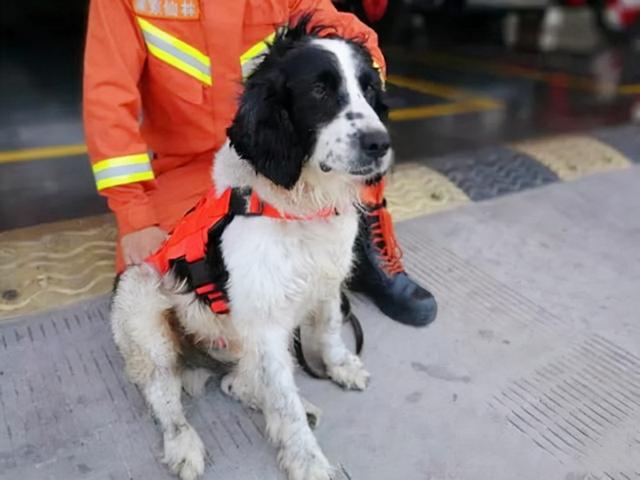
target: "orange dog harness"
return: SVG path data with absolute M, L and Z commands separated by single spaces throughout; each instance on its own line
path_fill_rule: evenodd
M 209 305 L 212 311 L 217 314 L 229 314 L 228 299 L 225 286 L 228 279 L 228 274 L 222 257 L 221 244 L 222 233 L 236 215 L 245 216 L 264 216 L 282 220 L 305 220 L 328 217 L 336 214 L 335 210 L 329 208 L 321 210 L 310 216 L 298 216 L 282 213 L 273 206 L 261 201 L 257 195 L 250 189 L 231 188 L 226 190 L 218 197 L 213 187 L 182 219 L 159 250 L 146 259 L 146 263 L 155 267 L 158 272 L 164 274 L 171 270 L 180 278 L 184 278 L 192 291 L 202 300 Z

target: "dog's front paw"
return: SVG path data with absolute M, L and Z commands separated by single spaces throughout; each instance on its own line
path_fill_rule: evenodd
M 336 383 L 346 389 L 364 390 L 367 386 L 369 382 L 370 374 L 365 368 L 360 358 L 350 353 L 342 363 L 327 366 L 327 371 L 330 378 Z
M 172 472 L 176 474 L 182 480 L 197 480 L 204 472 L 205 463 L 204 460 L 205 450 L 202 442 L 196 431 L 190 425 L 186 425 L 179 428 L 178 434 L 170 435 L 165 435 L 164 448 L 165 453 L 164 462 L 167 463 Z
M 333 480 L 335 471 L 318 447 L 304 451 L 297 448 L 292 448 L 282 449 L 279 454 L 279 460 L 282 467 L 287 473 L 289 480 Z

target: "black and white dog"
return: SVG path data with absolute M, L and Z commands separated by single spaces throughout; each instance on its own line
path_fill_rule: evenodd
M 228 276 L 226 287 L 231 313 L 218 315 L 197 299 L 176 270 L 162 275 L 148 263 L 128 268 L 122 276 L 114 297 L 112 319 L 114 338 L 124 358 L 128 376 L 139 386 L 164 432 L 165 461 L 182 480 L 198 478 L 204 472 L 204 445 L 185 417 L 181 403 L 181 388 L 192 394 L 201 391 L 211 372 L 187 366 L 182 360 L 182 344 L 190 338 L 211 357 L 235 364 L 232 370 L 222 381 L 222 390 L 264 413 L 269 437 L 279 448 L 279 461 L 291 480 L 328 480 L 334 471 L 319 447 L 306 419 L 305 408 L 294 383 L 293 362 L 288 348 L 293 330 L 303 322 L 312 325 L 312 335 L 332 380 L 346 388 L 365 389 L 369 376 L 360 359 L 346 348 L 341 337 L 340 288 L 352 268 L 352 248 L 357 231 L 359 190 L 364 183 L 383 174 L 390 166 L 392 158 L 387 131 L 383 122 L 386 116 L 381 81 L 367 50 L 356 41 L 308 33 L 306 20 L 278 36 L 261 63 L 247 81 L 234 122 L 228 131 L 229 142 L 216 154 L 213 176 L 217 191 L 240 187 L 250 187 L 264 202 L 299 220 L 294 221 L 263 216 L 236 216 L 225 229 L 219 244 Z M 316 216 L 316 212 L 330 210 L 338 213 L 330 216 Z

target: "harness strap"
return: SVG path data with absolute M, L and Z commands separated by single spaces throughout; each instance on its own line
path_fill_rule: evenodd
M 246 216 L 263 216 L 287 220 L 309 220 L 315 218 L 326 218 L 337 214 L 336 210 L 332 208 L 325 208 L 311 215 L 296 215 L 283 213 L 273 206 L 262 201 L 255 192 L 248 188 L 232 188 L 229 203 L 229 212 L 232 214 Z
M 187 262 L 188 271 L 189 277 L 189 281 L 196 291 L 201 287 L 205 286 L 210 284 L 210 274 L 208 266 L 204 258 L 193 262 Z M 178 260 L 183 260 L 187 260 L 183 258 Z

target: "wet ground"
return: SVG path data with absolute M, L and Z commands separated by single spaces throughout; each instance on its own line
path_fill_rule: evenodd
M 616 49 L 605 49 L 591 54 L 573 55 L 560 53 L 543 55 L 524 52 L 514 52 L 498 47 L 469 46 L 436 50 L 414 51 L 401 47 L 389 47 L 386 51 L 390 65 L 390 103 L 395 109 L 392 126 L 395 137 L 395 148 L 400 160 L 442 154 L 549 134 L 584 132 L 599 127 L 629 122 L 640 95 L 640 68 L 637 59 L 640 55 Z M 609 71 L 608 75 L 616 75 L 616 82 L 596 68 L 608 62 L 624 66 L 616 73 Z
M 508 49 L 488 40 L 483 42 L 474 39 L 468 43 L 432 42 L 427 45 L 385 45 L 389 67 L 389 103 L 391 107 L 391 127 L 398 162 L 421 159 L 549 134 L 588 131 L 598 127 L 628 123 L 640 96 L 640 62 L 634 61 L 640 54 L 629 46 L 622 47 L 605 44 L 587 53 L 532 53 L 530 48 Z M 93 180 L 84 151 L 81 115 L 81 78 L 82 30 L 72 22 L 71 26 L 53 31 L 36 32 L 28 37 L 16 30 L 4 38 L 0 63 L 0 106 L 0 230 L 84 216 L 107 211 L 103 200 L 96 195 Z

